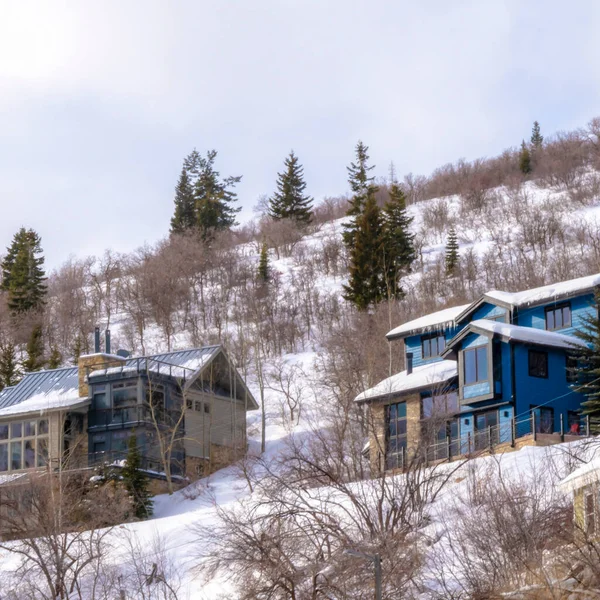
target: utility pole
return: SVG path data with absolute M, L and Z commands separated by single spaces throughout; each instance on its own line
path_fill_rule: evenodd
M 374 567 L 375 587 L 375 600 L 382 600 L 382 581 L 381 558 L 379 554 L 372 555 L 351 549 L 344 550 L 344 554 L 364 559 L 372 562 Z

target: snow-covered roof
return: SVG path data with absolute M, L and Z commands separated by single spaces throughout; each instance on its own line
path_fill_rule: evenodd
M 585 486 L 595 483 L 600 482 L 600 456 L 594 458 L 589 462 L 578 468 L 560 482 L 558 487 L 564 492 L 571 492 Z
M 585 346 L 585 343 L 577 338 L 554 332 L 535 328 L 508 324 L 500 322 L 483 319 L 479 319 L 469 323 L 468 328 L 474 328 L 499 335 L 508 340 L 547 346 L 572 349 L 577 346 Z M 464 329 L 460 336 L 464 336 Z
M 362 402 L 383 397 L 435 386 L 448 381 L 457 375 L 457 365 L 456 361 L 448 360 L 444 360 L 419 366 L 414 368 L 412 373 L 408 374 L 406 370 L 390 377 L 382 381 L 375 386 L 358 395 L 355 399 L 356 402 Z
M 539 287 L 519 292 L 513 293 L 497 290 L 493 290 L 486 293 L 485 297 L 516 307 L 535 304 L 546 301 L 567 297 L 588 291 L 600 285 L 600 274 L 593 275 Z
M 457 316 L 468 308 L 470 304 L 447 308 L 418 318 L 407 322 L 395 328 L 388 333 L 386 337 L 389 339 L 393 339 L 407 336 L 414 332 L 425 330 L 443 329 L 454 325 L 454 320 Z
M 61 394 L 57 392 L 45 394 L 44 393 L 38 394 L 20 403 L 1 409 L 0 410 L 0 418 L 15 415 L 37 413 L 41 416 L 49 411 L 59 410 L 67 408 L 73 408 L 77 406 L 84 406 L 89 403 L 89 400 L 79 397 L 78 390 L 74 390 L 71 394 Z

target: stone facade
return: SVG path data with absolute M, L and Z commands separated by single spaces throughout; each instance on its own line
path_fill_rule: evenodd
M 87 398 L 89 395 L 89 388 L 87 379 L 87 375 L 91 372 L 95 370 L 105 369 L 113 367 L 118 367 L 123 365 L 126 359 L 112 354 L 97 353 L 93 354 L 80 356 L 78 362 L 78 372 L 79 394 L 80 398 Z

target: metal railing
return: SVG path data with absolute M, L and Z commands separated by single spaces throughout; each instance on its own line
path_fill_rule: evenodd
M 529 416 L 518 419 L 513 417 L 496 425 L 483 429 L 468 432 L 456 437 L 447 436 L 444 440 L 417 449 L 416 455 L 405 447 L 400 448 L 400 452 L 386 458 L 386 465 L 388 469 L 405 469 L 414 458 L 428 462 L 450 461 L 454 458 L 476 455 L 480 453 L 491 452 L 501 446 L 515 447 L 518 441 L 530 437 L 536 442 L 540 436 L 545 436 L 551 441 L 561 442 L 565 440 L 565 436 L 575 436 L 588 437 L 595 431 L 600 431 L 600 420 L 592 419 L 588 415 L 578 422 L 565 429 L 564 416 L 560 414 L 560 426 L 559 431 L 553 431 L 553 425 L 540 420 L 539 416 L 533 410 Z

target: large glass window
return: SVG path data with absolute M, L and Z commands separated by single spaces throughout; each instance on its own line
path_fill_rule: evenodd
M 535 350 L 529 350 L 528 356 L 529 368 L 529 375 L 533 377 L 544 378 L 548 378 L 548 356 L 547 352 Z
M 498 411 L 496 410 L 489 411 L 476 414 L 474 419 L 475 427 L 475 449 L 480 450 L 488 447 L 497 444 L 499 439 L 498 424 Z
M 110 408 L 110 398 L 107 392 L 107 385 L 93 385 L 93 406 L 95 410 L 105 410 Z
M 10 446 L 11 456 L 11 470 L 17 470 L 22 469 L 22 441 L 19 440 L 15 442 L 11 442 Z
M 464 381 L 465 385 L 472 384 L 488 380 L 488 369 L 487 346 L 466 349 L 463 354 L 464 360 Z
M 38 466 L 43 466 L 47 463 L 48 433 L 48 419 L 39 419 L 0 425 L 0 440 L 8 440 L 0 445 L 0 472 L 13 471 L 34 468 Z
M 113 407 L 117 408 L 135 406 L 137 403 L 137 381 L 117 383 L 112 385 Z
M 435 335 L 427 336 L 422 338 L 422 355 L 423 359 L 427 359 L 439 356 L 443 352 L 445 348 L 445 338 L 443 334 L 433 334 Z
M 550 407 L 539 407 L 531 406 L 531 409 L 535 416 L 535 427 L 536 433 L 546 433 L 550 434 L 553 433 L 554 427 L 554 410 Z
M 555 307 L 546 308 L 545 312 L 546 322 L 546 330 L 556 330 L 571 327 L 571 309 L 570 304 L 566 304 Z
M 402 402 L 389 405 L 386 408 L 386 420 L 387 424 L 386 447 L 386 467 L 389 469 L 401 467 L 407 443 L 407 418 L 406 403 Z
M 430 418 L 434 416 L 453 414 L 458 411 L 458 396 L 456 392 L 447 392 L 449 393 L 425 397 L 422 400 L 422 415 L 424 419 Z

